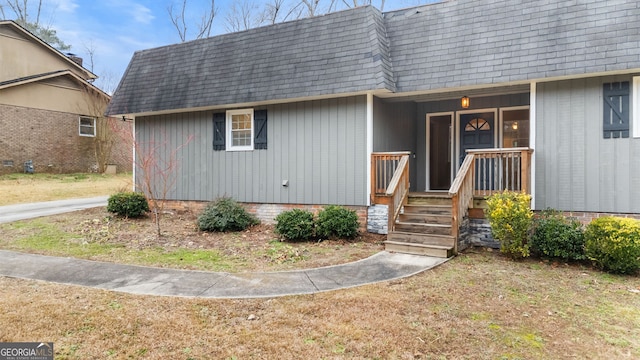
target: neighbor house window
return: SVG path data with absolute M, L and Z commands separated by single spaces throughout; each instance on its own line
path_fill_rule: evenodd
M 95 124 L 96 119 L 91 117 L 87 117 L 81 116 L 79 119 L 79 135 L 82 136 L 95 137 L 96 133 Z
M 630 90 L 629 81 L 626 82 L 616 82 L 603 84 L 603 99 L 604 97 L 603 107 L 604 111 L 603 116 L 603 136 L 605 139 L 612 138 L 629 138 L 630 111 L 629 102 Z

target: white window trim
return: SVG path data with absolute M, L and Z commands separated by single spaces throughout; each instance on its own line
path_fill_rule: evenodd
M 632 95 L 632 99 L 630 107 L 632 112 L 631 117 L 632 134 L 633 138 L 640 138 L 640 76 L 634 76 L 633 79 L 633 83 L 631 91 Z
M 255 128 L 254 113 L 254 109 L 238 109 L 234 110 L 230 110 L 226 111 L 226 151 L 250 151 L 254 150 L 254 134 Z M 251 144 L 248 146 L 233 146 L 232 129 L 232 115 L 244 115 L 249 114 L 251 118 Z
M 95 137 L 96 135 L 96 118 L 87 116 L 80 116 L 78 122 L 78 126 L 79 136 L 88 137 Z M 87 120 L 87 119 L 92 121 L 92 124 L 91 129 L 93 130 L 93 134 L 83 134 L 82 130 L 83 128 L 87 129 L 90 127 L 86 126 L 82 126 L 82 119 Z

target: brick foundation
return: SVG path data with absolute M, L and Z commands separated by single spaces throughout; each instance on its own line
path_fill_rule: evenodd
M 563 216 L 574 218 L 581 222 L 583 225 L 587 225 L 593 220 L 597 218 L 609 216 L 627 218 L 631 218 L 635 219 L 640 220 L 640 214 L 626 213 L 614 213 L 592 212 L 563 212 Z
M 252 203 L 241 203 L 247 210 L 250 213 L 256 216 L 261 222 L 269 224 L 275 223 L 275 217 L 282 212 L 297 208 L 311 211 L 315 215 L 327 205 L 290 204 L 274 204 Z M 195 213 L 201 213 L 209 202 L 195 201 L 167 201 L 164 208 L 179 211 L 189 211 Z M 367 227 L 367 206 L 343 206 L 356 212 L 360 226 L 360 231 L 366 231 Z

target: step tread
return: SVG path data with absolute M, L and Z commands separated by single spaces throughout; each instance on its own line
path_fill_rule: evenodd
M 398 225 L 413 225 L 423 227 L 427 227 L 429 226 L 443 228 L 450 228 L 452 224 L 444 224 L 426 223 L 408 222 L 396 221 L 397 226 Z
M 449 246 L 430 244 L 413 243 L 401 242 L 391 240 L 387 240 L 382 243 L 386 244 L 403 245 L 408 246 L 424 248 L 432 248 L 437 249 L 448 250 L 453 249 L 453 246 Z

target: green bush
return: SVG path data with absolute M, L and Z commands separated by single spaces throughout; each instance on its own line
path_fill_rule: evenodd
M 593 220 L 587 227 L 585 233 L 585 248 L 587 257 L 595 262 L 596 266 L 608 272 L 623 274 L 630 274 L 636 272 L 640 267 L 640 221 L 628 218 L 610 217 L 603 217 Z
M 133 218 L 142 216 L 145 212 L 149 211 L 149 206 L 146 198 L 143 194 L 134 192 L 120 192 L 113 195 L 108 198 L 107 211 L 114 213 L 120 216 L 129 217 Z
M 500 243 L 501 252 L 515 259 L 526 257 L 530 255 L 528 240 L 532 225 L 533 213 L 530 208 L 530 204 L 531 196 L 527 194 L 508 191 L 492 195 L 487 200 L 488 209 L 485 212 L 490 224 L 493 237 Z
M 315 226 L 313 213 L 307 210 L 299 209 L 294 209 L 280 213 L 275 219 L 276 221 L 275 231 L 287 240 L 307 240 L 313 237 L 314 235 Z
M 345 208 L 341 206 L 331 205 L 326 207 L 318 213 L 318 217 L 316 223 L 316 234 L 318 237 L 327 239 L 332 238 L 348 238 L 352 239 L 357 236 L 359 226 L 358 217 L 356 212 Z
M 584 245 L 584 234 L 581 223 L 574 219 L 569 219 L 563 216 L 560 212 L 550 209 L 542 212 L 538 218 L 534 220 L 534 230 L 531 242 L 531 251 L 537 254 L 548 257 L 559 258 L 566 261 L 571 260 L 586 260 Z
M 200 230 L 205 231 L 215 231 L 219 232 L 234 231 L 242 231 L 253 225 L 259 224 L 259 220 L 254 216 L 246 211 L 246 209 L 232 199 L 227 197 L 223 197 L 207 205 L 199 217 L 197 222 Z

